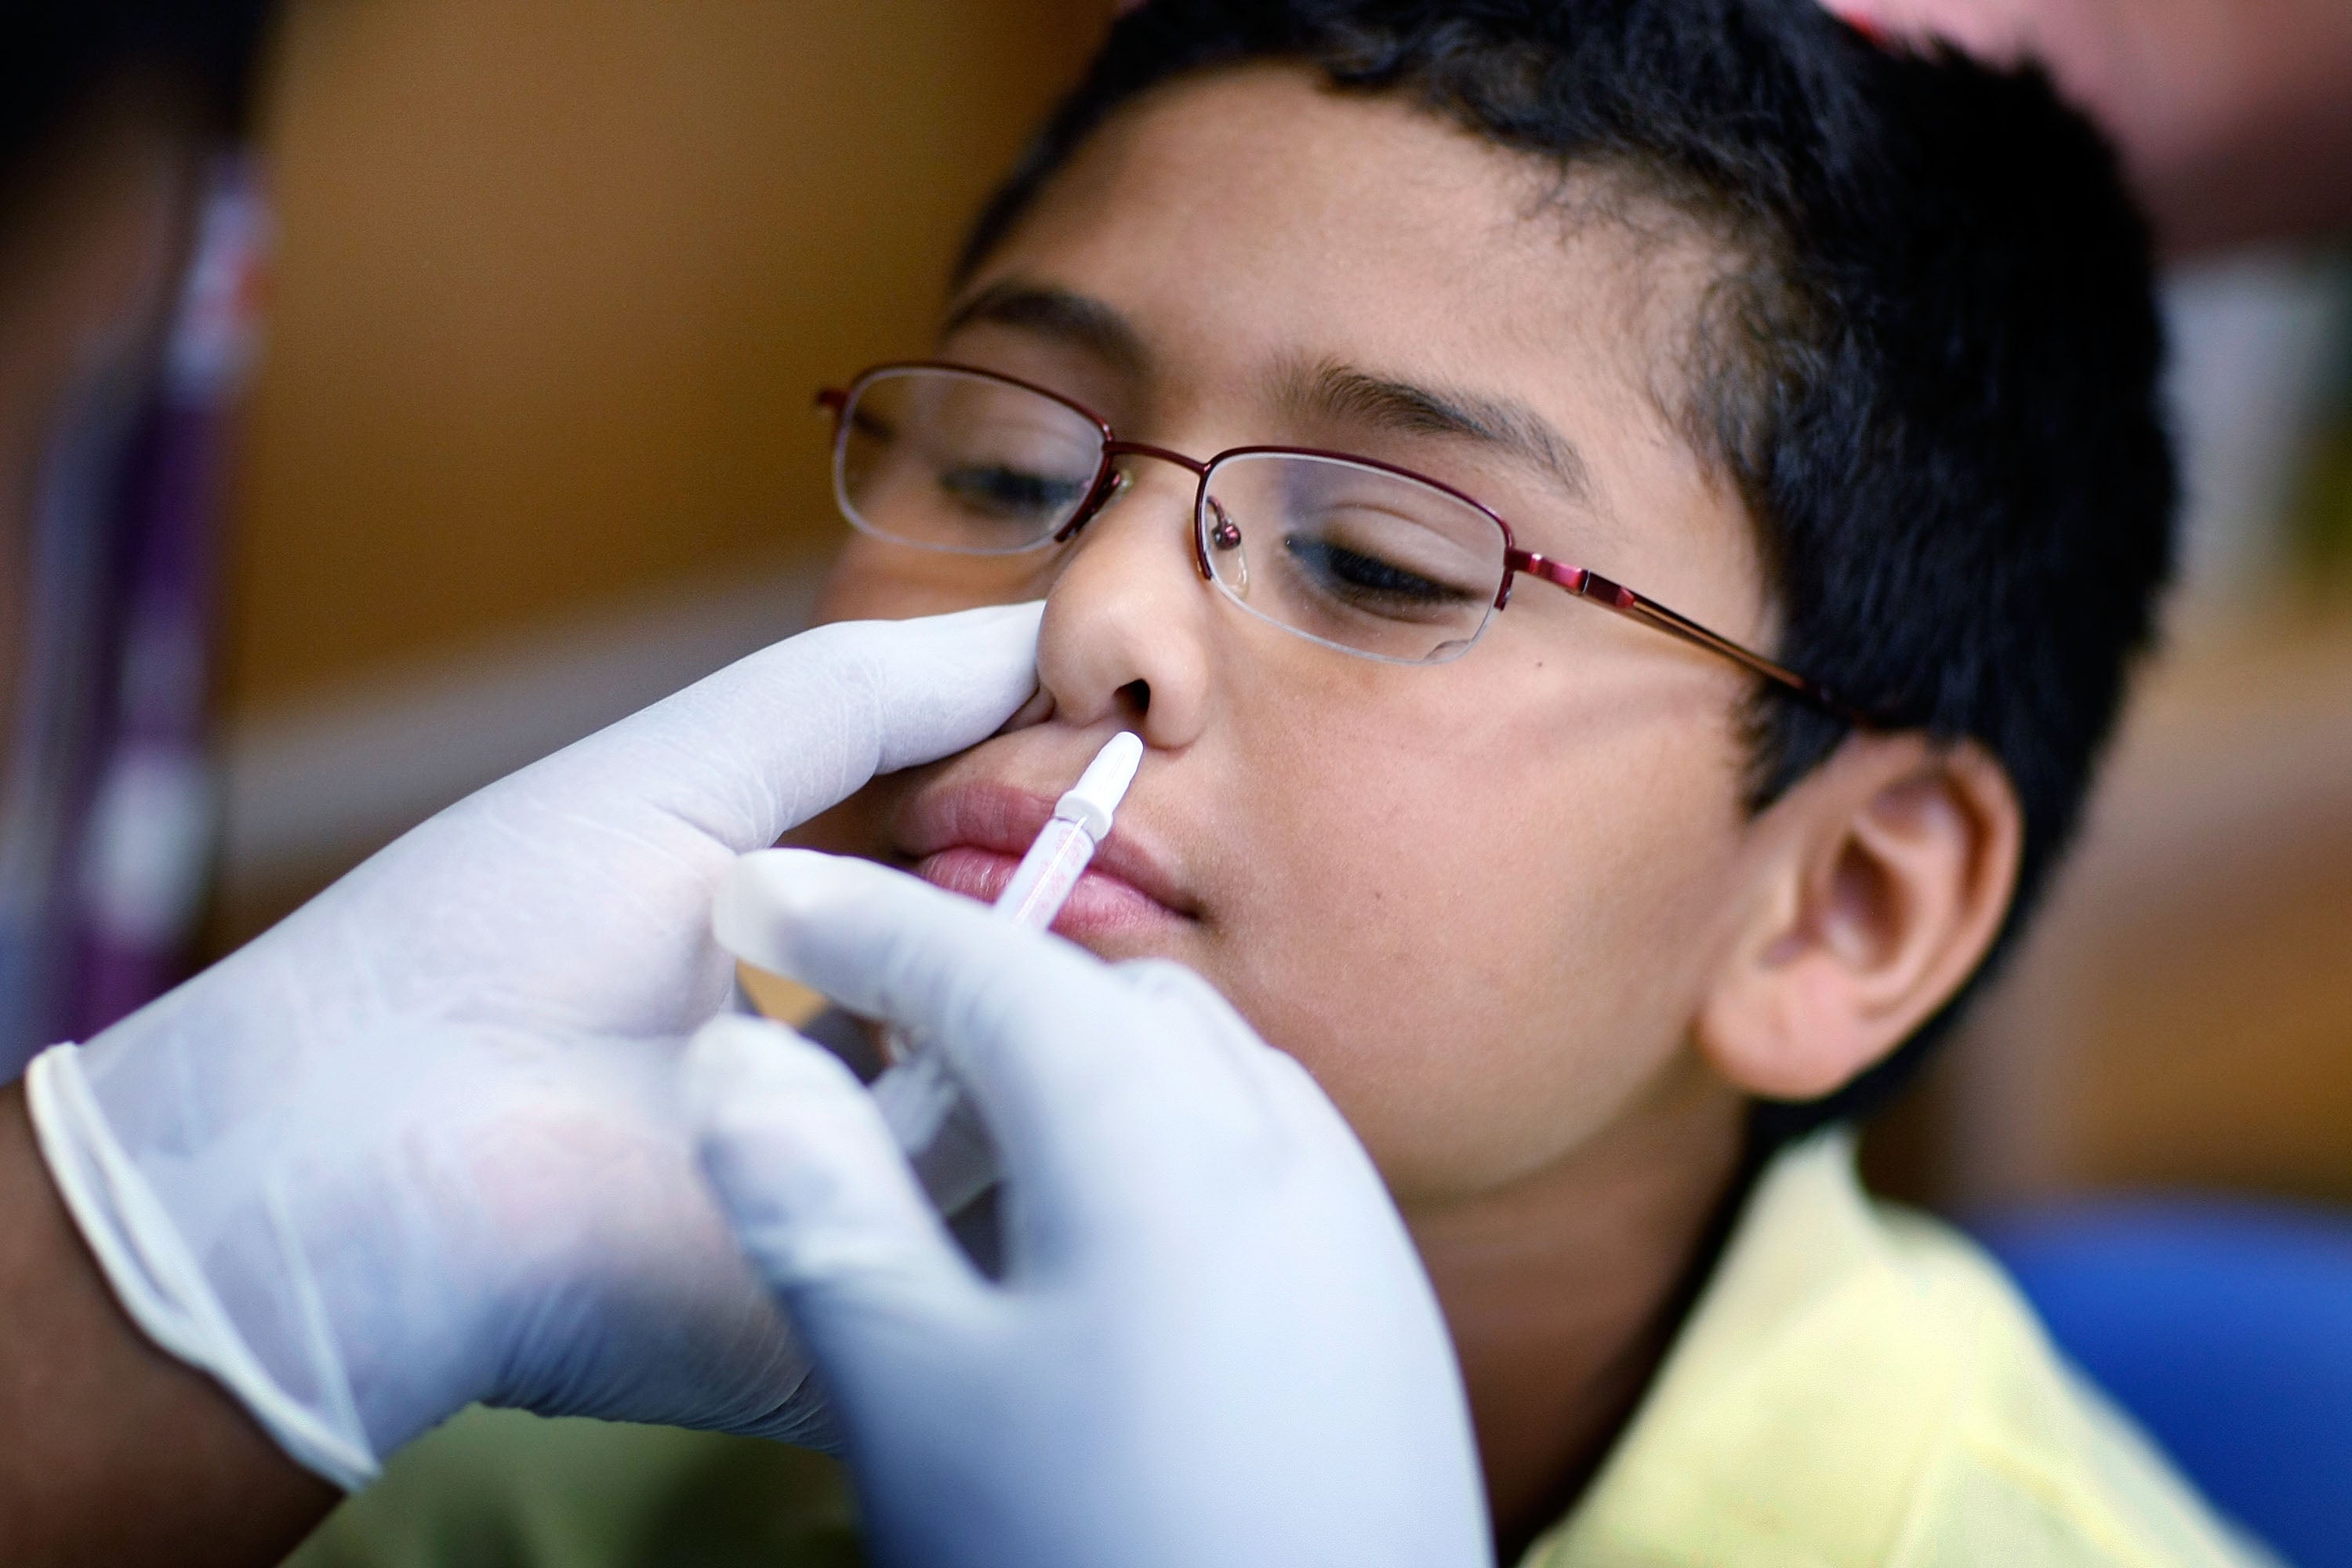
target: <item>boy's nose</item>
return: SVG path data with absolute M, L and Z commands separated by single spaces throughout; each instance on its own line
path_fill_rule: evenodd
M 1134 728 L 1155 749 L 1178 749 L 1196 738 L 1208 715 L 1213 668 L 1210 655 L 1213 589 L 1196 570 L 1192 535 L 1196 478 L 1174 465 L 1131 458 L 1122 461 L 1122 489 L 1085 526 L 1048 596 L 1037 658 L 1040 679 L 1063 720 L 1081 726 L 1111 721 Z

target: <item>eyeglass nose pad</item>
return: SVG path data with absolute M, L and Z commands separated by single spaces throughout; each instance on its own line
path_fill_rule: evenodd
M 1229 584 L 1236 595 L 1245 597 L 1249 587 L 1248 556 L 1241 548 L 1244 542 L 1243 533 L 1218 498 L 1210 495 L 1205 503 L 1215 521 L 1207 531 L 1208 542 L 1216 552 L 1216 578 Z
M 1111 504 L 1126 493 L 1132 484 L 1131 477 L 1125 470 L 1113 468 L 1087 498 L 1069 520 L 1051 536 L 1055 544 L 1066 543 Z

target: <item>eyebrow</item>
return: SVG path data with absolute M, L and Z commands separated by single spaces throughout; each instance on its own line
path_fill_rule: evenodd
M 1006 279 L 989 285 L 954 308 L 942 327 L 943 337 L 971 325 L 991 324 L 1029 331 L 1084 351 L 1122 374 L 1139 379 L 1149 373 L 1151 358 L 1140 334 L 1122 314 L 1105 303 L 1065 289 Z
M 1295 367 L 1284 375 L 1276 405 L 1291 415 L 1318 415 L 1398 434 L 1436 437 L 1489 446 L 1538 468 L 1573 501 L 1589 503 L 1596 494 L 1589 466 L 1574 444 L 1534 410 L 1511 399 L 1421 386 L 1328 360 L 1310 367 Z M 1123 314 L 1104 302 L 1058 287 L 1010 279 L 990 284 L 953 308 L 941 329 L 943 337 L 972 325 L 992 324 L 1030 331 L 1087 353 L 1114 371 L 1139 380 L 1149 374 L 1152 359 L 1140 333 Z
M 1439 437 L 1492 447 L 1542 470 L 1572 500 L 1588 503 L 1595 494 L 1590 468 L 1575 445 L 1534 410 L 1515 401 L 1464 392 L 1432 388 L 1374 374 L 1339 363 L 1327 362 L 1313 367 L 1296 369 L 1286 379 L 1280 402 L 1290 411 L 1355 422 L 1396 434 Z

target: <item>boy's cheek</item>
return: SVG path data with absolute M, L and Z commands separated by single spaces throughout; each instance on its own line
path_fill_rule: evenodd
M 1633 1099 L 1679 1037 L 1664 1021 L 1623 1016 L 1615 997 L 1575 999 L 1569 985 L 1492 984 L 1480 965 L 1412 961 L 1388 943 L 1351 953 L 1333 943 L 1286 952 L 1274 946 L 1235 962 L 1230 950 L 1213 952 L 1210 977 L 1270 1043 L 1299 1058 L 1349 1121 L 1401 1202 L 1411 1205 L 1466 1197 L 1507 1184 L 1560 1157 L 1597 1133 Z
M 1709 919 L 1732 836 L 1699 829 L 1717 804 L 1709 793 L 1601 764 L 1584 773 L 1570 756 L 1545 758 L 1538 778 L 1517 778 L 1504 754 L 1472 751 L 1449 755 L 1442 778 L 1394 778 L 1385 805 L 1363 789 L 1319 793 L 1320 811 L 1256 845 L 1262 872 L 1236 889 L 1209 956 L 1209 976 L 1271 1043 L 1300 1058 L 1345 1113 L 1402 1201 L 1437 1201 L 1496 1187 L 1570 1152 L 1618 1120 L 1682 1052 L 1707 966 Z M 1377 777 L 1370 757 L 1349 776 Z

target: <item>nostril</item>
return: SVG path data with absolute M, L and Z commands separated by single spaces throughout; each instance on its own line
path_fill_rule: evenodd
M 1119 688 L 1116 694 L 1119 705 L 1130 721 L 1139 721 L 1148 715 L 1150 700 L 1150 690 L 1147 680 L 1138 679 Z

